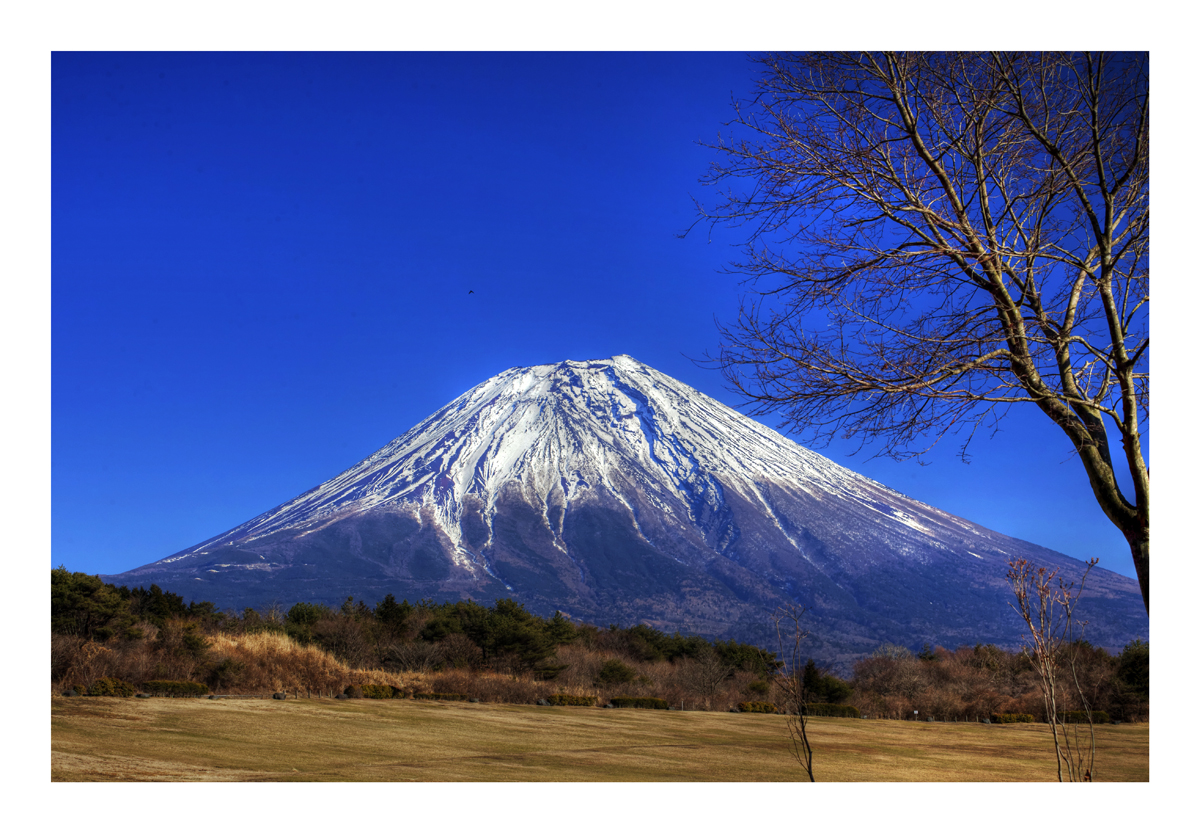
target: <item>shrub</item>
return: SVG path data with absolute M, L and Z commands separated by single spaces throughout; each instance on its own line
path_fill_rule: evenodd
M 98 680 L 87 689 L 88 696 L 101 696 L 130 697 L 137 693 L 133 684 L 114 678 L 104 677 Z
M 1032 723 L 1036 721 L 1032 714 L 1010 713 L 998 713 L 991 716 L 992 723 L 998 723 L 1002 724 L 1013 723 Z
M 846 718 L 861 718 L 861 714 L 858 708 L 850 705 L 843 705 L 824 703 L 810 703 L 804 705 L 804 713 L 809 716 L 839 717 Z
M 545 698 L 550 705 L 561 706 L 594 706 L 597 698 L 594 696 L 589 696 L 562 694 L 554 694 Z
M 142 688 L 146 693 L 164 696 L 197 696 L 209 694 L 208 686 L 202 683 L 187 681 L 163 680 L 153 680 L 143 683 Z
M 610 702 L 614 707 L 627 708 L 670 709 L 669 704 L 663 699 L 651 697 L 613 697 Z
M 362 697 L 373 699 L 390 699 L 394 697 L 397 691 L 403 692 L 401 690 L 389 685 L 364 684 L 360 686 Z
M 1079 711 L 1067 711 L 1059 714 L 1060 721 L 1064 723 L 1084 723 L 1088 721 L 1087 711 L 1077 710 Z M 1093 724 L 1106 724 L 1111 722 L 1110 716 L 1104 711 L 1093 711 L 1091 714 Z
M 740 712 L 749 713 L 757 713 L 774 714 L 779 711 L 774 703 L 757 701 L 750 701 L 738 703 L 737 707 Z
M 349 698 L 356 699 L 361 699 L 364 695 L 363 686 L 351 685 L 346 687 L 343 693 L 347 695 Z
M 463 694 L 453 693 L 419 692 L 414 692 L 413 699 L 454 701 L 463 701 L 467 700 L 467 695 Z

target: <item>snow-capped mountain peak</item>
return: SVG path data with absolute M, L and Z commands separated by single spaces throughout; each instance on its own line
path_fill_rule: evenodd
M 466 496 L 476 496 L 492 511 L 503 488 L 517 484 L 528 498 L 544 506 L 557 499 L 571 502 L 581 491 L 622 478 L 636 478 L 661 508 L 685 512 L 693 521 L 700 504 L 716 511 L 723 502 L 723 483 L 748 488 L 764 478 L 790 480 L 808 491 L 850 493 L 856 485 L 881 486 L 797 445 L 776 432 L 625 354 L 606 359 L 511 368 L 471 389 L 363 461 L 316 488 L 204 545 L 210 547 L 228 540 L 252 540 L 289 528 L 307 532 L 349 512 L 400 504 L 430 507 L 443 530 L 459 545 L 458 525 Z

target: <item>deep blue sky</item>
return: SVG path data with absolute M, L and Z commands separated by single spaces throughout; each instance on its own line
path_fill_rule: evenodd
M 735 314 L 740 286 L 720 269 L 734 256 L 735 233 L 677 235 L 694 221 L 693 198 L 713 199 L 697 181 L 715 156 L 697 142 L 714 140 L 731 114 L 731 98 L 750 94 L 754 69 L 743 53 L 156 54 L 56 53 L 52 60 L 52 563 L 88 573 L 114 573 L 157 560 L 239 524 L 343 471 L 476 383 L 508 367 L 627 353 L 733 406 L 720 374 L 690 362 L 718 345 L 714 319 Z M 973 443 L 971 466 L 958 462 L 952 442 L 919 465 L 846 456 L 853 444 L 822 449 L 832 459 L 921 500 L 1001 531 L 1134 576 L 1125 542 L 1098 509 L 1066 440 L 1038 414 L 1013 414 L 998 437 Z

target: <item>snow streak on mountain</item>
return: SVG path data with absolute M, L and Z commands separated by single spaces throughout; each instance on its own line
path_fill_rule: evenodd
M 219 603 L 260 604 L 271 599 L 339 602 L 349 594 L 373 602 L 387 592 L 412 599 L 513 596 L 537 612 L 562 611 L 598 622 L 641 620 L 665 628 L 764 640 L 770 612 L 782 601 L 802 601 L 826 631 L 813 643 L 831 657 L 848 657 L 881 642 L 1014 641 L 1017 631 L 1006 603 L 1005 571 L 1009 558 L 1021 556 L 1078 573 L 1079 561 L 990 531 L 915 501 L 836 464 L 629 356 L 510 369 L 468 391 L 373 455 L 310 491 L 196 547 L 117 577 L 122 583 L 158 582 Z M 1108 572 L 1089 580 L 1097 605 L 1121 608 L 1118 624 L 1104 624 L 1114 640 L 1145 627 L 1134 582 Z

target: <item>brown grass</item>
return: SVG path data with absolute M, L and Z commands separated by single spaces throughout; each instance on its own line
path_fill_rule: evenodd
M 284 634 L 269 632 L 241 635 L 218 634 L 210 639 L 210 653 L 217 659 L 231 658 L 242 665 L 235 683 L 219 690 L 225 693 L 256 693 L 266 691 L 299 692 L 303 695 L 330 697 L 342 691 L 348 686 L 367 683 L 392 685 L 409 690 L 425 690 L 421 675 L 393 673 L 380 670 L 352 669 L 329 653 L 313 645 L 300 645 Z
M 420 701 L 252 700 L 73 698 L 52 697 L 52 781 L 800 781 L 802 773 L 788 754 L 783 716 L 693 712 L 497 705 Z M 1054 781 L 1053 753 L 1047 726 L 999 726 L 811 718 L 810 723 L 816 778 L 825 781 Z M 1098 727 L 1097 780 L 1149 781 L 1149 724 Z

